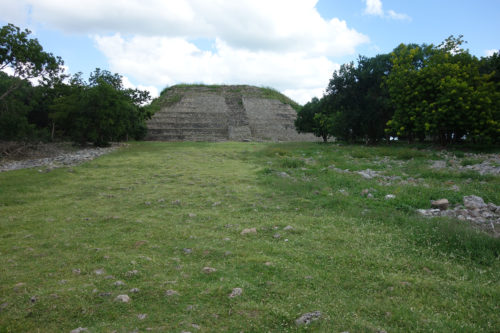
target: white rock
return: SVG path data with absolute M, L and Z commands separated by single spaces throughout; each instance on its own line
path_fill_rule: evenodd
M 242 230 L 241 235 L 250 234 L 256 234 L 257 232 L 256 228 L 247 228 Z
M 86 328 L 78 327 L 78 328 L 71 330 L 70 333 L 75 333 L 88 332 L 88 329 Z
M 119 301 L 125 303 L 131 302 L 130 301 L 130 297 L 127 295 L 118 295 L 115 299 L 115 301 Z
M 474 195 L 470 195 L 472 196 L 465 196 L 463 197 L 464 205 L 466 208 L 471 209 L 479 209 L 483 208 L 487 206 L 482 198 Z
M 209 274 L 213 273 L 217 271 L 215 268 L 209 267 L 203 267 L 202 271 L 204 272 L 202 273 Z
M 232 298 L 242 295 L 243 291 L 243 289 L 241 288 L 234 288 L 231 293 L 230 292 L 229 298 Z

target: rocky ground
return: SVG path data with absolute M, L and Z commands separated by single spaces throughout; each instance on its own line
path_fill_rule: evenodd
M 91 147 L 79 148 L 67 143 L 50 143 L 24 144 L 5 142 L 0 144 L 0 172 L 28 168 L 39 168 L 39 172 L 46 172 L 59 167 L 65 167 L 77 165 L 113 151 L 122 145 L 117 143 L 107 148 Z M 500 237 L 500 207 L 492 203 L 486 204 L 482 198 L 474 196 L 464 196 L 464 205 L 457 205 L 449 210 L 447 199 L 443 199 L 433 202 L 433 208 L 416 210 L 422 215 L 428 217 L 446 216 L 469 222 L 484 231 L 496 237 Z M 452 153 L 440 153 L 442 159 L 429 161 L 430 169 L 446 169 L 464 171 L 473 170 L 482 175 L 489 174 L 496 175 L 500 174 L 500 156 L 496 154 L 466 154 L 465 158 L 472 163 L 464 165 L 463 160 L 458 159 Z M 409 185 L 426 185 L 423 179 L 408 177 L 404 179 L 399 176 L 391 176 L 383 175 L 382 172 L 369 169 L 358 171 L 343 170 L 332 165 L 327 168 L 340 173 L 355 173 L 366 179 L 376 179 L 383 185 L 391 185 L 395 183 Z M 361 195 L 369 197 L 373 197 L 368 189 Z M 280 177 L 288 177 L 287 173 L 281 172 Z M 390 200 L 393 197 L 385 197 Z
M 94 147 L 86 147 L 82 148 L 73 146 L 69 143 L 47 143 L 23 144 L 8 142 L 2 142 L 0 145 L 0 172 L 29 168 L 40 168 L 39 172 L 48 171 L 54 168 L 72 166 L 88 161 L 117 149 L 122 144 L 112 144 L 111 147 L 104 148 Z
M 466 153 L 463 159 L 457 158 L 453 153 L 442 152 L 439 156 L 443 159 L 432 161 L 430 161 L 432 169 L 448 169 L 462 171 L 468 171 L 470 170 L 475 171 L 482 175 L 490 174 L 492 175 L 496 175 L 500 174 L 500 154 L 480 154 Z
M 456 218 L 462 221 L 467 221 L 476 227 L 492 235 L 497 238 L 500 237 L 500 207 L 492 203 L 485 203 L 481 197 L 472 195 L 463 197 L 463 205 L 458 204 L 451 209 L 448 208 L 449 204 L 448 199 L 441 199 L 432 202 L 432 209 L 418 209 L 417 212 L 426 217 L 437 217 L 442 216 Z
M 485 203 L 481 197 L 471 195 L 463 197 L 463 204 L 458 204 L 450 208 L 448 200 L 445 198 L 431 202 L 432 208 L 428 209 L 418 209 L 417 212 L 426 217 L 448 217 L 468 222 L 476 228 L 496 238 L 500 238 L 500 207 L 492 203 Z M 460 158 L 450 152 L 438 152 L 439 160 L 428 160 L 428 167 L 435 170 L 455 171 L 462 172 L 473 171 L 483 175 L 500 175 L 500 154 L 484 154 L 466 153 Z M 340 173 L 356 174 L 366 179 L 375 179 L 380 185 L 389 186 L 394 184 L 430 187 L 423 178 L 414 178 L 405 174 L 404 177 L 392 175 L 386 175 L 384 171 L 379 171 L 368 169 L 358 171 L 354 171 L 338 168 L 334 165 L 330 165 L 327 169 Z M 373 162 L 378 165 L 390 165 L 392 161 L 386 157 L 381 160 L 376 158 Z M 360 195 L 369 198 L 373 198 L 372 189 L 364 189 Z M 451 189 L 455 191 L 459 191 L 461 187 L 450 181 Z M 389 194 L 384 198 L 389 200 L 395 198 L 395 195 Z M 400 167 L 405 162 L 401 161 L 397 161 Z M 343 189 L 339 191 L 347 194 L 346 190 Z M 471 178 L 465 182 L 472 182 Z

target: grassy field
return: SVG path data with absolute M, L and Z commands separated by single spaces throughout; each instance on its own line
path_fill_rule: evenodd
M 431 161 L 444 158 L 440 152 L 403 147 L 370 147 L 315 144 L 213 143 L 144 143 L 137 143 L 77 167 L 56 169 L 46 173 L 33 169 L 0 173 L 0 332 L 68 332 L 79 327 L 87 328 L 89 332 L 225 332 L 293 332 L 297 331 L 332 332 L 498 332 L 500 325 L 500 240 L 473 231 L 465 224 L 443 218 L 427 219 L 416 215 L 415 208 L 430 208 L 430 199 L 448 198 L 452 204 L 461 203 L 463 195 L 479 195 L 489 202 L 500 204 L 500 177 L 470 171 L 436 170 L 430 168 Z M 383 175 L 401 177 L 384 183 L 378 178 L 366 179 L 357 174 L 334 171 L 333 166 L 340 169 L 381 171 Z M 306 326 L 297 326 L 295 320 L 305 313 L 320 311 L 322 317 Z M 481 157 L 472 157 L 459 151 L 453 152 L 462 166 L 481 162 Z M 234 288 L 242 288 L 241 296 L 229 297 Z M 129 295 L 130 302 L 117 301 L 117 295 Z M 395 194 L 395 199 L 385 200 L 386 194 Z M 361 194 L 366 188 L 372 197 Z M 241 233 L 252 228 L 257 232 Z

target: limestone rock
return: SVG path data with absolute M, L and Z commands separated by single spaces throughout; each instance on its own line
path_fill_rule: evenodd
M 127 295 L 118 295 L 115 299 L 115 301 L 117 301 L 125 303 L 129 303 L 130 301 L 130 297 Z
M 232 298 L 242 295 L 243 291 L 243 289 L 241 288 L 234 288 L 231 293 L 230 292 L 229 298 Z
M 487 206 L 482 198 L 474 195 L 470 195 L 472 196 L 464 196 L 463 200 L 464 202 L 464 206 L 469 209 L 479 209 L 483 208 Z
M 202 272 L 206 274 L 216 273 L 214 272 L 218 271 L 214 268 L 210 267 L 203 267 Z
M 365 169 L 367 170 L 358 171 L 357 173 L 363 177 L 363 178 L 367 179 L 371 179 L 379 176 L 379 172 L 369 169 Z
M 446 199 L 438 199 L 440 200 L 431 201 L 431 207 L 435 209 L 444 210 L 448 209 L 449 203 L 450 202 Z
M 441 216 L 446 217 L 455 218 L 461 221 L 467 221 L 474 227 L 491 235 L 494 237 L 500 237 L 500 207 L 492 203 L 485 204 L 482 198 L 475 196 L 465 196 L 463 199 L 465 208 L 457 204 L 453 209 L 446 209 L 442 210 L 437 208 L 427 209 L 418 209 L 417 212 L 422 215 L 428 217 L 437 217 Z
M 242 230 L 241 235 L 252 234 L 256 234 L 257 232 L 256 228 L 247 228 Z
M 88 329 L 86 328 L 78 327 L 78 328 L 71 330 L 70 333 L 75 333 L 88 332 Z
M 311 323 L 311 322 L 319 319 L 322 315 L 323 314 L 319 311 L 313 311 L 315 312 L 306 313 L 304 314 L 295 321 L 297 325 L 307 325 Z

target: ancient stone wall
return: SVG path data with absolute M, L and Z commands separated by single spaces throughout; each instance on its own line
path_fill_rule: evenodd
M 147 122 L 148 130 L 147 140 L 174 141 L 317 141 L 319 140 L 311 134 L 300 134 L 296 132 L 294 125 L 296 111 L 289 105 L 278 100 L 262 97 L 261 88 L 246 86 L 195 86 L 191 87 L 170 88 L 161 98 L 162 108 Z

